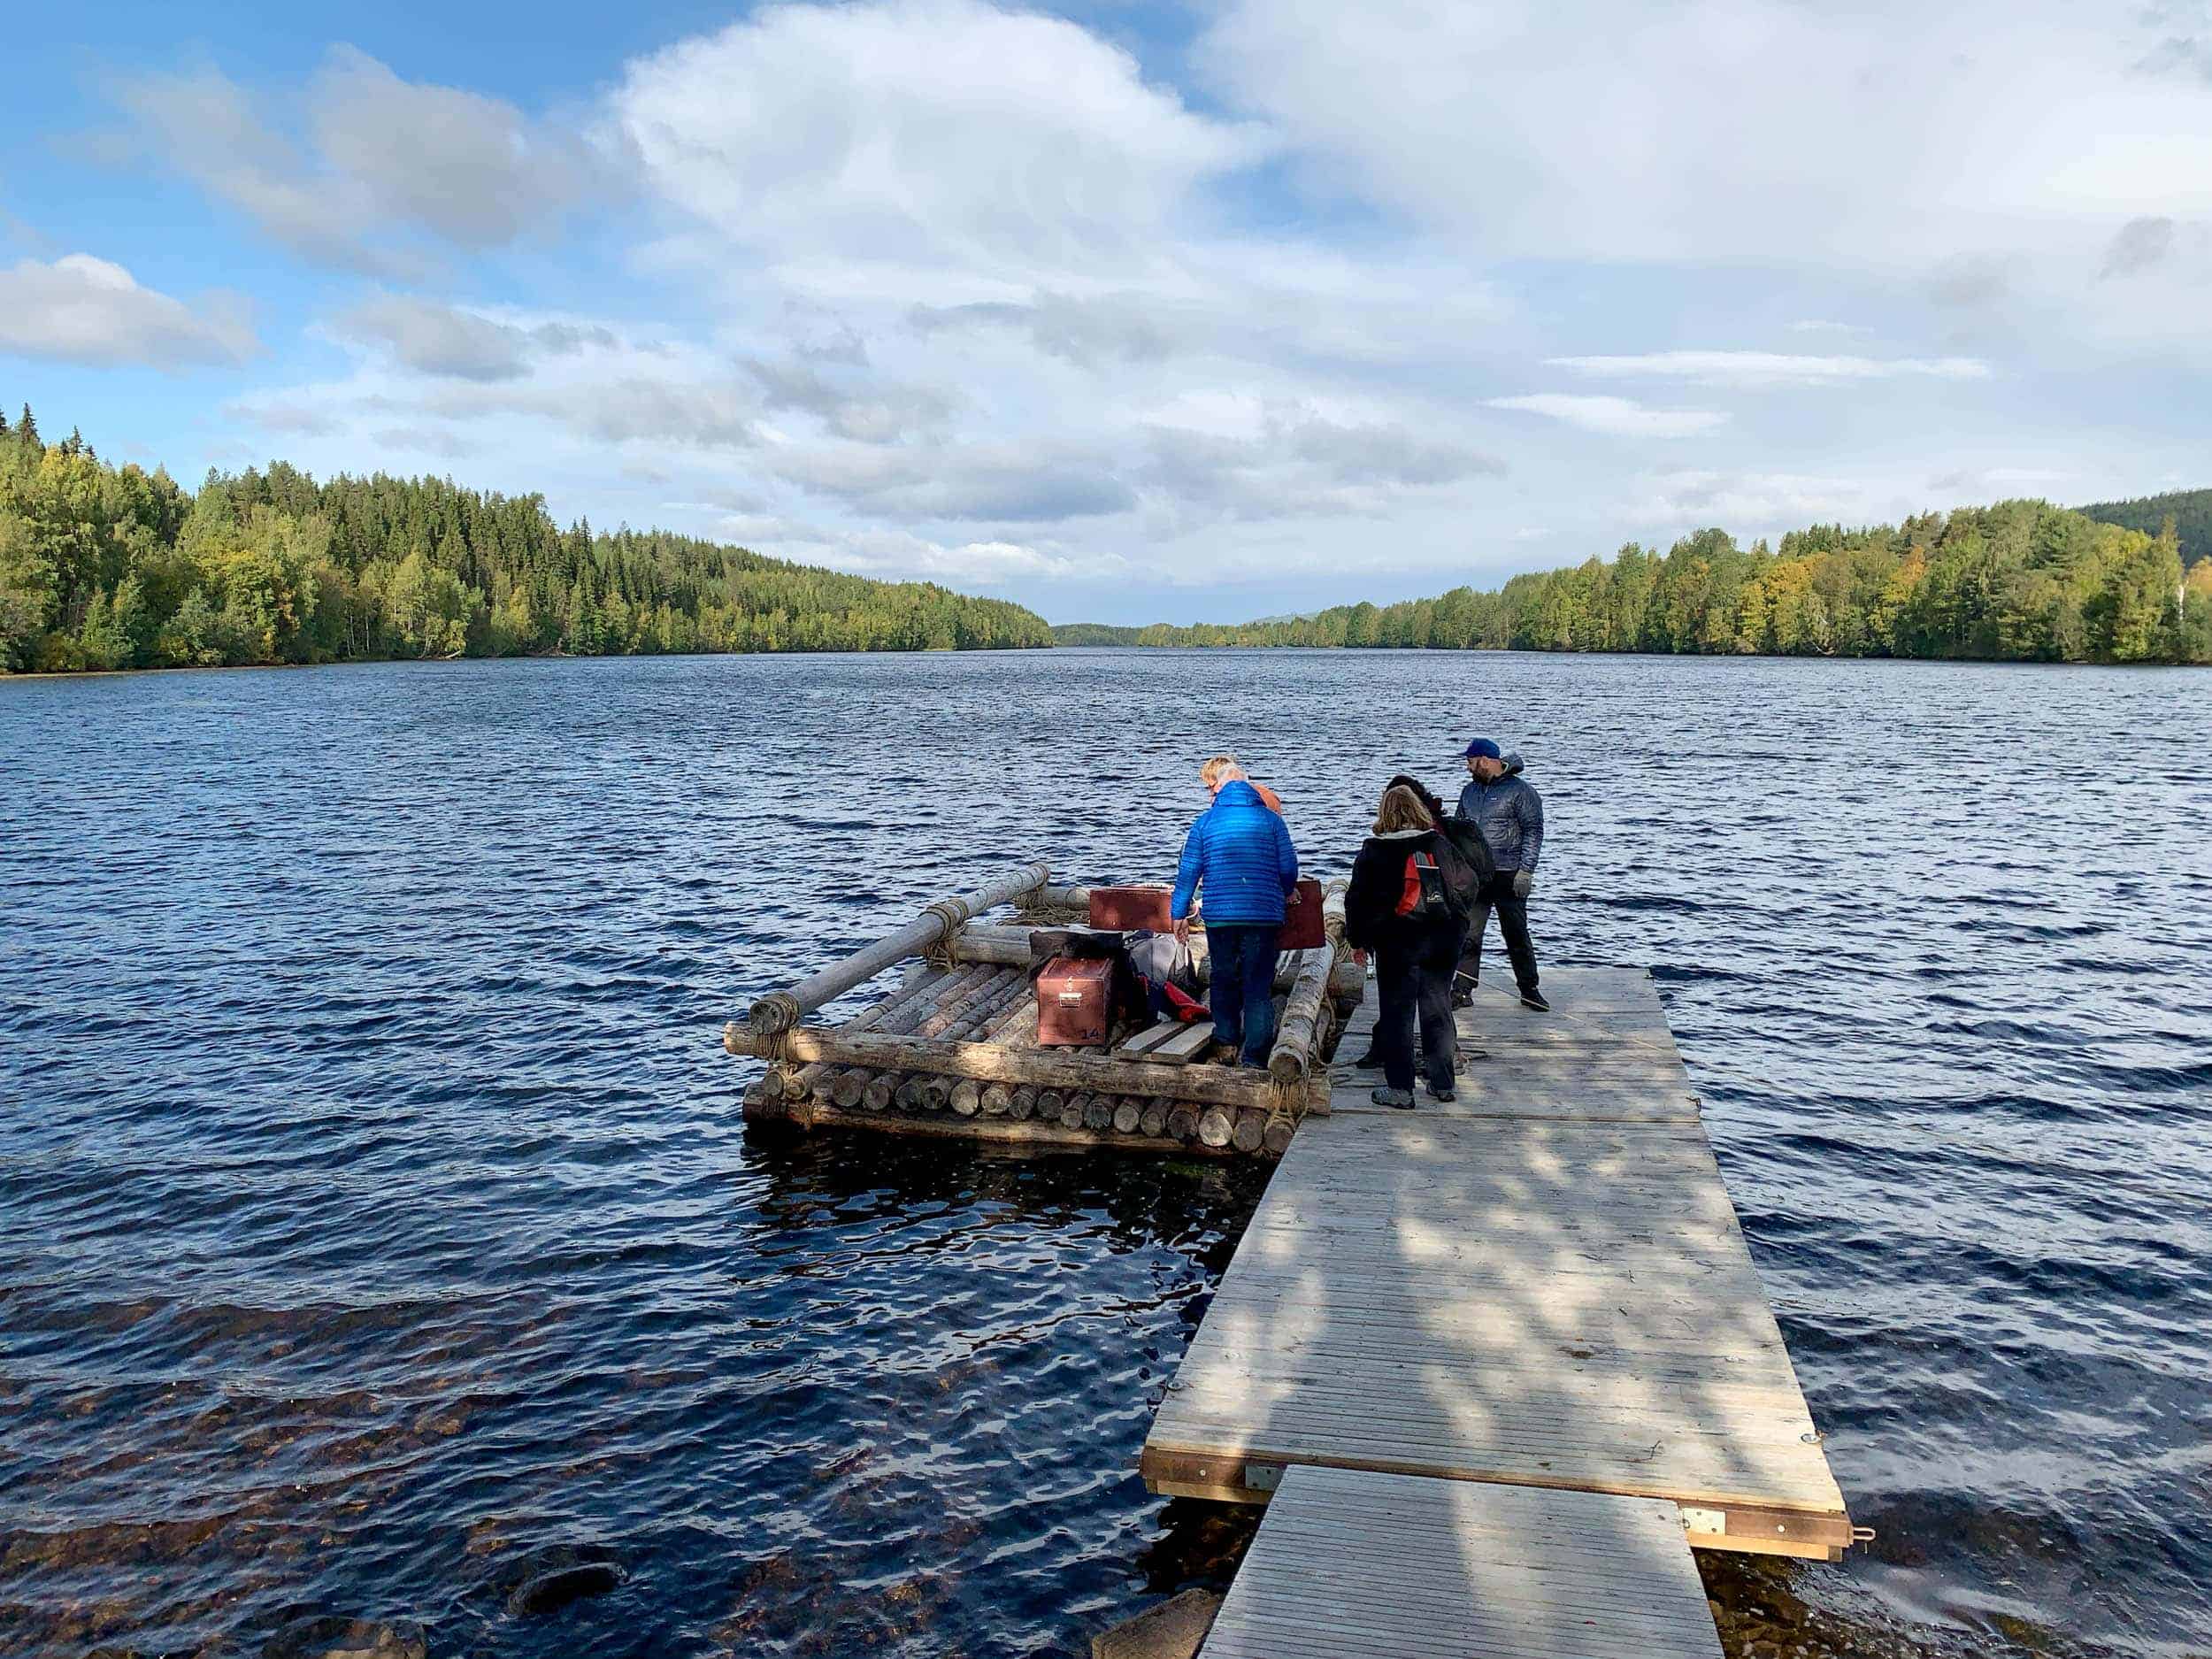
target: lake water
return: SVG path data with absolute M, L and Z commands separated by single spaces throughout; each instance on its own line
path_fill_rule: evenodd
M 1547 961 L 1653 966 L 1759 1265 L 1855 1516 L 1881 1537 L 1839 1568 L 1708 1563 L 1739 1647 L 1761 1620 L 1816 1648 L 2179 1655 L 2212 1645 L 2212 678 L 2200 672 L 1501 656 L 1059 652 L 1048 655 L 460 664 L 0 682 L 0 1651 L 245 1651 L 303 1609 L 425 1621 L 442 1652 L 478 1655 L 1081 1655 L 1092 1631 L 1179 1585 L 1225 1579 L 1249 1516 L 1148 1496 L 1133 1469 L 1149 1418 L 1264 1177 L 1105 1157 L 1018 1160 L 875 1141 L 749 1139 L 718 1025 L 748 1002 L 1020 856 L 1045 852 L 1062 879 L 1164 877 L 1196 807 L 1195 759 L 1229 745 L 1279 790 L 1311 871 L 1342 872 L 1378 783 L 1402 765 L 1448 788 L 1465 736 L 1489 732 L 1525 752 L 1550 823 L 1532 920 Z M 503 1593 L 526 1551 L 564 1542 L 611 1550 L 622 1586 L 542 1617 L 508 1613 Z

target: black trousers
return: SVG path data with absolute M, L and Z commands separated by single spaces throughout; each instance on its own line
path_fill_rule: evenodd
M 1379 945 L 1374 953 L 1379 1003 L 1374 1044 L 1381 1057 L 1387 1087 L 1406 1092 L 1412 1088 L 1416 1072 L 1417 1025 L 1419 1070 L 1432 1088 L 1450 1088 L 1455 1077 L 1455 1034 L 1450 1002 L 1453 967 L 1459 946 L 1458 926 L 1447 921 L 1409 929 L 1398 938 Z
M 1524 992 L 1537 989 L 1539 979 L 1538 965 L 1527 922 L 1526 901 L 1512 893 L 1513 872 L 1501 872 L 1483 886 L 1469 923 L 1466 941 L 1459 959 L 1457 972 L 1459 989 L 1471 990 L 1480 976 L 1482 946 L 1492 911 L 1494 908 L 1518 988 Z

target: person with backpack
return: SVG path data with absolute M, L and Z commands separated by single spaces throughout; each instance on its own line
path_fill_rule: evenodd
M 1543 804 L 1540 794 L 1522 778 L 1523 764 L 1519 755 L 1502 755 L 1496 742 L 1478 737 L 1463 751 L 1470 779 L 1458 802 L 1455 818 L 1477 826 L 1494 861 L 1494 871 L 1486 879 L 1470 916 L 1469 935 L 1456 970 L 1452 999 L 1454 1006 L 1467 1006 L 1479 980 L 1483 941 L 1492 910 L 1495 909 L 1523 1006 L 1543 1012 L 1551 1006 L 1540 990 L 1538 967 L 1527 921 L 1526 903 L 1535 879 L 1544 833 Z
M 1471 871 L 1471 894 L 1478 902 L 1480 890 L 1495 873 L 1495 865 L 1478 824 L 1452 816 L 1440 799 L 1416 777 L 1403 772 L 1394 775 L 1385 787 L 1386 790 L 1402 787 L 1415 793 L 1440 832 L 1450 841 Z M 1363 1070 L 1379 1069 L 1384 1062 L 1376 1037 L 1371 1033 L 1366 1051 L 1351 1062 L 1355 1068 Z M 1453 949 L 1455 960 L 1465 951 L 1464 938 Z
M 1210 958 L 1210 999 L 1216 1044 L 1244 1065 L 1266 1067 L 1276 1034 L 1273 990 L 1281 932 L 1289 902 L 1296 897 L 1298 858 L 1282 818 L 1271 808 L 1233 762 L 1220 768 L 1210 783 L 1214 803 L 1196 818 L 1187 838 L 1170 903 L 1175 937 L 1187 943 L 1195 898 L 1202 902 Z
M 1386 1078 L 1371 1096 L 1378 1105 L 1412 1109 L 1418 1030 L 1418 1066 L 1433 1100 L 1447 1102 L 1455 1098 L 1455 1033 L 1450 1005 L 1452 977 L 1479 885 L 1471 864 L 1443 831 L 1416 786 L 1394 783 L 1384 794 L 1373 828 L 1355 862 L 1345 899 L 1345 939 L 1352 947 L 1370 952 L 1375 964 L 1379 1004 L 1375 1045 Z

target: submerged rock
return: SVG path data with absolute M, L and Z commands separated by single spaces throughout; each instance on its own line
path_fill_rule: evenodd
M 607 1594 L 622 1585 L 625 1577 L 616 1552 L 603 1546 L 592 1544 L 554 1544 L 529 1549 L 501 1563 L 491 1578 L 493 1586 L 503 1597 L 506 1613 L 515 1617 L 532 1617 L 553 1612 L 577 1601 Z
M 324 1614 L 297 1619 L 280 1629 L 262 1647 L 260 1659 L 427 1659 L 428 1643 L 422 1626 L 408 1621 L 373 1621 Z
M 603 1594 L 619 1586 L 623 1579 L 618 1568 L 601 1562 L 543 1573 L 516 1587 L 507 1598 L 506 1608 L 511 1616 L 526 1617 L 552 1612 L 579 1600 Z

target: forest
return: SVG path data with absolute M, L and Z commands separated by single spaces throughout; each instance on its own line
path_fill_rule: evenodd
M 2173 515 L 2162 515 L 2154 534 L 2031 500 L 1911 518 L 1894 528 L 1816 526 L 1744 549 L 1722 529 L 1700 530 L 1660 552 L 1631 542 L 1610 559 L 1511 578 L 1494 592 L 1461 587 L 1436 597 L 1386 605 L 1361 603 L 1299 618 L 1235 626 L 1148 626 L 1128 641 L 1140 646 L 1311 646 L 1872 657 L 2110 663 L 2212 662 L 2212 557 L 2185 564 Z
M 0 416 L 0 670 L 46 672 L 523 655 L 1008 649 L 1049 646 L 1052 636 L 1041 617 L 1011 603 L 964 596 L 933 584 L 890 583 L 770 559 L 741 549 L 664 532 L 557 527 L 541 496 L 483 494 L 432 478 L 313 478 L 282 462 L 232 476 L 211 472 L 197 491 L 183 489 L 163 471 L 107 464 L 78 434 L 48 444 L 27 407 L 13 423 Z
M 2176 539 L 2185 565 L 2212 557 L 2212 489 L 2201 489 L 2086 505 L 2077 510 L 2088 518 L 2156 535 L 2169 519 L 2174 522 Z

